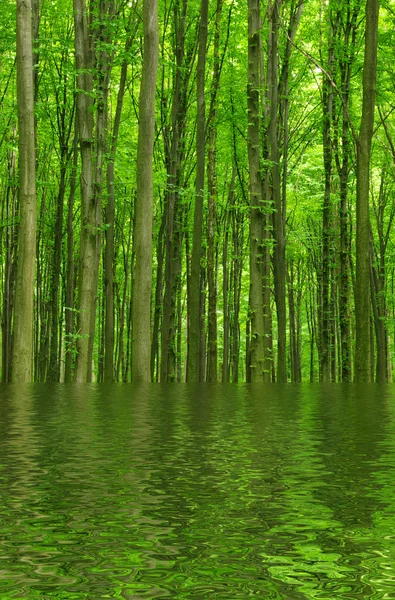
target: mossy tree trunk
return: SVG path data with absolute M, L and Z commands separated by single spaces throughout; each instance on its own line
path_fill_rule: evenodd
M 197 76 L 197 115 L 196 148 L 197 161 L 196 168 L 196 187 L 194 217 L 193 240 L 191 264 L 190 292 L 188 296 L 188 340 L 187 363 L 187 382 L 198 382 L 202 372 L 200 363 L 201 355 L 201 349 L 200 345 L 201 339 L 201 268 L 202 246 L 203 214 L 204 187 L 205 173 L 205 104 L 204 93 L 207 37 L 208 19 L 208 0 L 201 0 Z
M 356 324 L 355 373 L 355 382 L 366 382 L 370 380 L 370 318 L 371 314 L 370 305 L 370 241 L 369 210 L 370 159 L 374 120 L 375 96 L 377 62 L 378 28 L 379 0 L 367 0 L 366 5 L 365 43 L 363 75 L 363 91 L 362 114 L 359 138 L 357 142 L 357 177 L 356 226 L 356 289 L 355 302 Z
M 12 377 L 12 382 L 32 382 L 33 342 L 33 313 L 36 241 L 36 196 L 35 173 L 35 140 L 32 41 L 32 8 L 30 0 L 17 0 L 17 7 L 16 27 L 17 35 L 17 87 L 19 139 L 18 143 L 19 153 L 19 195 L 20 215 L 18 257 L 15 298 L 14 335 Z
M 260 140 L 260 37 L 261 20 L 259 0 L 249 0 L 248 7 L 248 84 L 247 88 L 248 100 L 248 126 L 247 139 L 250 182 L 250 319 L 250 346 L 247 351 L 247 358 L 250 362 L 247 366 L 247 371 L 251 369 L 251 382 L 264 382 L 264 337 L 263 280 L 262 248 L 263 240 L 263 215 L 261 169 Z

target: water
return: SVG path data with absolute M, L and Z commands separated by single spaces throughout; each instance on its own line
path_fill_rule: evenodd
M 395 388 L 391 386 L 261 386 L 115 385 L 110 387 L 94 384 L 86 386 L 14 385 L 0 386 L 0 600 L 41 598 L 88 599 L 117 598 L 246 599 L 255 595 L 265 599 L 395 599 Z

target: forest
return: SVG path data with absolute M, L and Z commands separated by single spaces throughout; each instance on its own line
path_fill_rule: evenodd
M 1 378 L 3 382 L 296 382 L 392 382 L 395 359 L 395 99 L 395 3 L 354 0 L 190 0 L 39 0 L 2 0 L 0 28 L 0 260 Z

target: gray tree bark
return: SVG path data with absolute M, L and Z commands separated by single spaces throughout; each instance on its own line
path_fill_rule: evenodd
M 74 0 L 75 49 L 77 76 L 77 119 L 81 160 L 81 217 L 78 318 L 77 359 L 75 378 L 77 382 L 83 383 L 91 380 L 91 365 L 92 361 L 90 337 L 94 328 L 96 295 L 97 291 L 95 286 L 98 263 L 99 224 L 98 219 L 99 213 L 94 194 L 93 143 L 92 80 L 93 54 L 90 42 L 86 4 L 85 0 Z
M 134 247 L 135 251 L 135 273 L 133 289 L 132 333 L 133 339 L 132 366 L 132 380 L 136 382 L 151 382 L 150 358 L 151 348 L 150 319 L 151 315 L 152 261 L 152 225 L 153 203 L 153 154 L 155 123 L 155 99 L 159 46 L 158 19 L 158 0 L 143 0 L 144 49 L 139 106 L 139 127 L 137 157 L 137 182 L 135 212 Z

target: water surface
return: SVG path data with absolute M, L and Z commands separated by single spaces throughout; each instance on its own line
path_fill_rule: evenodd
M 267 599 L 395 599 L 395 387 L 372 385 L 293 386 L 203 385 L 16 385 L 0 385 L 0 600 L 41 598 L 88 599 L 117 598 L 242 599 L 257 596 Z

